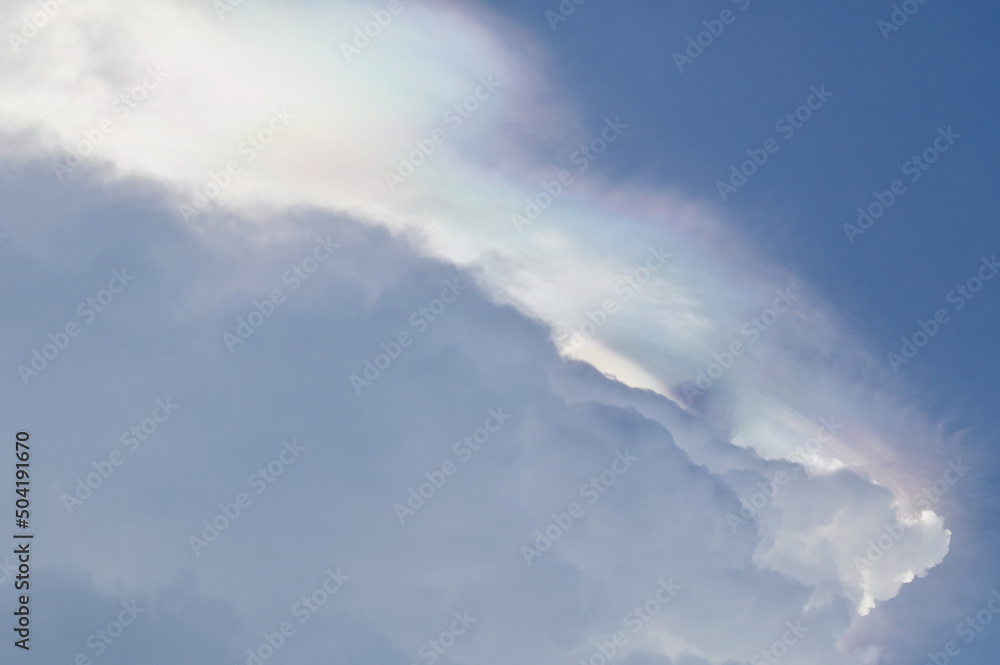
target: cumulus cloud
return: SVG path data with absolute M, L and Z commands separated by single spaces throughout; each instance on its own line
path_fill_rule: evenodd
M 942 561 L 951 537 L 938 514 L 911 507 L 910 493 L 930 472 L 898 455 L 903 446 L 929 447 L 938 435 L 809 286 L 766 260 L 709 204 L 599 176 L 584 148 L 599 138 L 629 141 L 627 117 L 587 123 L 553 90 L 543 50 L 515 26 L 474 5 L 446 2 L 411 3 L 350 63 L 338 45 L 371 18 L 359 2 L 314 6 L 247 3 L 220 19 L 206 3 L 105 1 L 67 5 L 0 66 L 0 116 L 8 130 L 3 188 L 14 196 L 0 270 L 32 288 L 8 294 L 4 367 L 30 366 L 32 352 L 72 321 L 83 331 L 36 375 L 9 371 L 4 393 L 42 439 L 62 442 L 43 504 L 56 547 L 44 556 L 54 570 L 83 570 L 94 579 L 89 594 L 156 594 L 185 578 L 201 603 L 222 603 L 237 621 L 215 631 L 228 636 L 207 650 L 234 659 L 259 646 L 339 566 L 352 579 L 281 648 L 297 661 L 384 659 L 417 662 L 462 611 L 477 617 L 442 659 L 587 660 L 619 631 L 630 631 L 619 656 L 635 662 L 748 662 L 800 620 L 809 632 L 786 647 L 808 663 L 869 662 L 878 639 L 848 639 L 866 613 Z M 168 395 L 181 406 L 70 514 L 65 498 Z M 683 589 L 631 634 L 629 615 L 672 577 Z M 90 319 L 78 309 L 124 268 L 136 278 Z M 212 521 L 244 492 L 251 501 L 215 541 L 208 542 Z M 511 416 L 484 444 L 475 439 L 493 409 Z M 151 649 L 175 625 L 163 616 L 146 643 Z M 393 191 L 385 173 L 402 174 L 401 159 L 414 168 Z M 292 439 L 306 448 L 292 463 L 281 450 Z M 34 5 L 9 3 L 13 24 Z M 430 139 L 434 153 L 412 157 Z
M 801 465 L 767 459 L 717 436 L 712 426 L 661 395 L 613 381 L 589 365 L 561 357 L 546 326 L 492 299 L 475 274 L 421 255 L 413 240 L 320 211 L 290 212 L 253 227 L 218 216 L 196 233 L 172 221 L 167 197 L 134 181 L 115 186 L 105 198 L 84 185 L 67 190 L 55 216 L 35 169 L 8 173 L 6 186 L 34 193 L 11 223 L 1 271 L 35 287 L 6 296 L 11 328 L 3 366 L 19 366 L 105 284 L 112 269 L 136 274 L 133 282 L 26 386 L 14 370 L 7 373 L 4 396 L 33 428 L 33 438 L 63 452 L 49 460 L 40 519 L 51 543 L 41 558 L 57 575 L 74 577 L 82 595 L 144 599 L 176 610 L 150 611 L 141 630 L 129 633 L 129 654 L 156 650 L 198 611 L 215 612 L 204 652 L 243 660 L 287 621 L 296 628 L 280 651 L 298 662 L 317 662 L 333 653 L 348 661 L 372 658 L 417 662 L 446 642 L 458 611 L 476 619 L 441 657 L 457 662 L 498 655 L 529 662 L 589 659 L 622 631 L 628 636 L 620 657 L 747 662 L 798 622 L 809 631 L 790 648 L 816 663 L 858 662 L 834 646 L 855 620 L 861 586 L 847 559 L 886 523 L 893 524 L 892 494 L 856 472 L 810 473 Z M 746 498 L 779 467 L 790 476 L 759 516 L 733 530 Z M 287 296 L 232 354 L 223 340 L 276 288 Z M 294 291 L 282 277 L 312 253 L 318 238 L 336 241 L 338 251 Z M 351 383 L 402 331 L 413 338 L 359 395 Z M 122 435 L 148 417 L 161 398 L 179 406 L 141 445 L 126 445 Z M 322 588 L 329 570 L 350 578 L 303 622 L 300 603 Z M 421 315 L 454 279 L 467 287 L 432 321 Z M 899 566 L 926 565 L 924 542 L 899 541 Z M 118 449 L 126 459 L 106 480 L 88 479 Z M 79 493 L 79 479 L 97 484 L 78 506 L 64 500 Z M 655 600 L 664 581 L 679 590 Z M 295 456 L 282 453 L 293 440 L 304 449 Z M 237 512 L 241 492 L 251 500 Z

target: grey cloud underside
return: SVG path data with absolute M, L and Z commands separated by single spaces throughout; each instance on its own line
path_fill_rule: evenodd
M 621 629 L 630 610 L 656 593 L 659 580 L 673 578 L 683 589 L 628 643 L 629 664 L 744 662 L 780 637 L 786 622 L 802 618 L 811 631 L 795 648 L 804 663 L 853 663 L 830 646 L 852 620 L 851 601 L 826 577 L 813 584 L 764 568 L 753 559 L 761 538 L 754 523 L 733 534 L 725 515 L 739 512 L 738 491 L 779 468 L 719 438 L 666 399 L 618 384 L 586 365 L 559 358 L 544 326 L 470 288 L 423 333 L 416 333 L 407 317 L 439 294 L 446 278 L 475 279 L 422 254 L 418 241 L 311 210 L 277 212 L 260 228 L 230 217 L 205 217 L 206 227 L 192 232 L 178 222 L 167 196 L 151 184 L 131 181 L 99 186 L 83 178 L 54 190 L 47 164 L 3 171 L 0 194 L 9 204 L 0 259 L 4 283 L 19 285 L 3 293 L 2 399 L 36 440 L 38 560 L 37 662 L 71 662 L 89 634 L 112 619 L 119 601 L 142 597 L 149 612 L 98 660 L 103 664 L 246 662 L 246 651 L 292 617 L 294 603 L 320 586 L 328 569 L 341 569 L 352 578 L 296 632 L 274 659 L 298 663 L 420 663 L 419 647 L 448 627 L 454 612 L 466 610 L 479 620 L 440 662 L 574 663 Z M 26 388 L 15 370 L 47 336 L 77 317 L 76 306 L 124 266 L 137 278 Z M 221 340 L 316 242 L 330 234 L 341 248 L 233 354 Z M 156 399 L 168 396 L 181 407 L 71 516 L 59 497 L 119 445 L 120 433 L 149 415 Z M 415 341 L 360 397 L 347 379 L 404 329 Z M 254 501 L 219 538 L 195 558 L 188 539 L 241 491 Z M 402 526 L 393 507 L 448 459 L 459 471 Z M 520 549 L 574 501 L 586 514 L 528 567 Z M 811 509 L 821 513 L 859 490 L 888 505 L 888 495 L 842 473 L 824 479 Z M 466 463 L 454 454 L 451 446 L 501 406 L 512 418 Z M 260 496 L 248 487 L 248 477 L 281 453 L 281 441 L 294 438 L 307 449 Z M 590 505 L 579 488 L 626 450 L 641 459 Z M 676 637 L 688 646 L 676 661 L 656 654 Z M 800 468 L 783 464 L 798 484 L 810 483 Z

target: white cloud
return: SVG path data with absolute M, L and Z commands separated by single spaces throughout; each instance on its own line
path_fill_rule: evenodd
M 604 607 L 642 595 L 659 576 L 686 572 L 692 603 L 644 637 L 644 648 L 675 657 L 684 651 L 716 661 L 747 658 L 770 628 L 803 615 L 836 633 L 943 559 L 950 535 L 936 515 L 905 526 L 907 535 L 862 576 L 852 561 L 884 527 L 902 524 L 894 509 L 920 472 L 897 455 L 904 442 L 933 440 L 933 429 L 893 396 L 896 389 L 806 284 L 765 261 L 708 205 L 582 173 L 532 227 L 519 235 L 509 220 L 595 131 L 549 91 L 544 52 L 514 26 L 456 3 L 412 3 L 354 63 L 346 64 L 337 46 L 366 15 L 360 3 L 332 3 L 321 8 L 249 2 L 219 25 L 207 4 L 107 1 L 70 4 L 0 69 L 0 121 L 29 138 L 8 146 L 7 160 L 62 159 L 70 147 L 112 114 L 112 100 L 144 80 L 147 66 L 163 66 L 170 74 L 106 136 L 70 182 L 40 184 L 49 196 L 70 197 L 92 174 L 113 183 L 161 188 L 172 217 L 148 239 L 118 240 L 117 253 L 148 267 L 144 297 L 172 302 L 168 317 L 148 303 L 109 313 L 103 333 L 38 380 L 74 382 L 86 370 L 99 390 L 114 390 L 133 362 L 157 370 L 132 388 L 188 386 L 201 413 L 183 431 L 200 431 L 219 446 L 203 459 L 179 440 L 164 441 L 161 467 L 136 470 L 131 492 L 155 486 L 174 506 L 147 524 L 148 507 L 100 505 L 101 521 L 122 525 L 98 541 L 85 534 L 86 516 L 65 525 L 65 536 L 82 539 L 82 563 L 105 585 L 119 577 L 141 586 L 189 565 L 183 531 L 209 515 L 220 483 L 234 491 L 250 471 L 240 465 L 301 426 L 303 439 L 329 440 L 325 427 L 344 427 L 339 443 L 357 456 L 346 470 L 331 451 L 318 452 L 305 483 L 337 532 L 316 537 L 304 555 L 339 543 L 346 567 L 432 611 L 393 632 L 378 593 L 361 594 L 351 610 L 397 649 L 409 650 L 465 599 L 480 601 L 485 620 L 475 649 L 505 645 L 510 658 L 539 661 L 565 655 L 614 622 Z M 373 440 L 418 465 L 434 463 L 427 439 L 446 435 L 442 413 L 457 418 L 453 432 L 501 397 L 522 407 L 515 443 L 457 481 L 453 500 L 419 514 L 429 532 L 395 532 L 390 496 L 414 482 L 413 468 L 382 468 L 358 442 Z M 358 245 L 256 335 L 237 361 L 218 349 L 221 332 L 294 261 L 303 237 L 287 216 L 310 207 L 390 229 L 414 244 L 400 245 L 383 233 L 344 226 Z M 345 378 L 401 328 L 442 270 L 417 252 L 466 268 L 490 298 L 464 301 L 374 387 L 385 403 L 360 407 Z M 645 451 L 644 475 L 608 498 L 544 565 L 545 575 L 518 567 L 518 541 L 573 498 L 580 481 L 568 471 L 597 470 L 623 441 Z M 488 73 L 503 85 L 394 195 L 383 175 Z M 205 587 L 249 613 L 255 606 L 237 576 L 284 561 L 280 546 L 256 548 L 262 533 L 245 530 L 211 553 L 227 565 Z M 651 388 L 685 407 L 561 365 L 533 318 L 557 329 L 577 327 L 609 297 L 620 308 L 577 355 L 635 386 Z M 733 535 L 725 515 L 739 508 L 737 492 L 780 467 L 795 478 L 753 529 Z M 190 228 L 203 246 L 184 236 L 177 208 L 233 159 L 241 171 Z M 21 261 L 39 270 L 63 230 L 18 223 L 5 230 Z M 849 428 L 807 462 L 812 476 L 781 461 L 830 415 L 848 420 Z M 749 349 L 698 399 L 687 405 L 682 388 L 737 341 Z M 674 258 L 626 301 L 616 285 L 661 244 Z M 239 148 L 246 137 L 267 127 L 275 107 L 295 118 L 252 162 Z M 195 468 L 193 496 L 170 480 L 190 463 L 166 446 L 171 442 L 207 465 L 226 458 L 227 470 Z M 298 485 L 251 517 L 266 524 L 304 506 Z M 272 386 L 284 386 L 293 396 L 282 427 L 258 422 L 260 404 L 283 404 Z M 765 329 L 753 324 L 785 288 L 799 295 L 798 304 Z M 803 646 L 817 662 L 841 662 L 817 629 Z M 214 376 L 189 381 L 209 369 L 235 388 L 235 403 L 217 402 Z M 131 355 L 124 359 L 101 345 L 127 329 L 146 345 L 119 339 Z M 100 561 L 110 541 L 135 557 L 114 567 Z M 298 566 L 293 588 L 308 587 L 321 557 Z M 31 350 L 39 329 L 22 323 L 15 351 Z M 72 316 L 74 301 L 48 306 L 46 322 Z M 229 570 L 241 547 L 255 549 L 256 560 Z M 253 592 L 275 599 L 285 587 L 267 580 Z M 176 538 L 164 552 L 150 546 L 164 528 Z M 740 621 L 748 627 L 716 640 L 718 626 Z M 315 415 L 340 400 L 337 422 Z M 539 588 L 551 593 L 550 605 L 529 603 Z M 269 607 L 247 619 L 267 626 Z M 232 213 L 233 229 L 221 226 L 222 215 Z M 10 4 L 14 18 L 31 5 Z M 173 287 L 152 286 L 169 274 Z M 384 423 L 387 412 L 407 426 Z M 420 394 L 427 380 L 438 392 Z

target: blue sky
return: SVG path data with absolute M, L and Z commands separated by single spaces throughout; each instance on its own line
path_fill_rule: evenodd
M 0 159 L 0 269 L 6 284 L 1 389 L 9 434 L 27 429 L 35 442 L 32 504 L 37 540 L 31 653 L 4 644 L 19 662 L 170 663 L 472 663 L 496 661 L 705 665 L 921 663 L 950 649 L 949 662 L 983 663 L 997 651 L 996 485 L 998 284 L 991 281 L 1000 241 L 996 223 L 996 8 L 984 2 L 904 4 L 916 13 L 884 39 L 894 3 L 801 4 L 719 0 L 678 6 L 586 0 L 553 29 L 546 15 L 560 3 L 448 0 L 212 3 L 204 0 L 103 0 L 82 4 L 4 3 Z M 889 208 L 862 234 L 844 230 L 879 199 Z M 722 197 L 718 185 L 743 165 L 748 176 Z M 908 363 L 898 359 L 904 335 L 921 347 Z M 11 579 L 0 581 L 4 607 L 15 603 Z M 678 70 L 690 38 L 704 42 Z M 980 612 L 982 632 L 960 625 Z

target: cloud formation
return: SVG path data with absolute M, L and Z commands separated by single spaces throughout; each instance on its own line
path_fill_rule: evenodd
M 66 5 L 0 65 L 6 190 L 19 192 L 1 270 L 33 284 L 33 293 L 13 293 L 5 368 L 29 364 L 48 336 L 75 321 L 82 333 L 33 377 L 10 371 L 4 391 L 24 416 L 46 424 L 37 434 L 58 441 L 86 440 L 56 460 L 46 517 L 60 547 L 47 557 L 55 570 L 83 569 L 93 582 L 63 581 L 84 599 L 128 591 L 153 599 L 183 580 L 195 603 L 225 607 L 204 653 L 242 659 L 291 617 L 295 602 L 321 587 L 328 569 L 342 568 L 352 579 L 280 651 L 296 661 L 380 659 L 418 662 L 463 611 L 477 618 L 438 658 L 457 662 L 490 656 L 529 662 L 590 659 L 668 579 L 682 588 L 615 652 L 636 662 L 747 662 L 779 641 L 805 663 L 877 662 L 878 638 L 850 638 L 864 615 L 944 560 L 951 537 L 938 513 L 912 505 L 913 490 L 937 472 L 900 457 L 904 444 L 923 450 L 939 437 L 844 323 L 796 276 L 766 261 L 712 205 L 597 174 L 600 156 L 629 140 L 628 121 L 611 109 L 599 123 L 581 119 L 552 86 L 543 49 L 519 29 L 477 5 L 446 2 L 409 3 L 349 62 L 341 46 L 372 20 L 366 4 L 345 2 L 314 6 L 251 2 L 221 16 L 199 3 L 106 0 Z M 181 407 L 71 514 L 63 499 L 168 395 Z M 136 279 L 90 320 L 78 308 L 126 268 Z M 511 416 L 486 442 L 475 441 L 493 409 Z M 284 463 L 281 450 L 292 439 L 304 446 L 301 463 Z M 31 15 L 35 4 L 10 4 L 9 16 Z M 788 644 L 786 623 L 809 628 Z M 163 634 L 154 630 L 141 644 L 150 651 Z M 166 609 L 155 625 L 173 631 Z M 620 473 L 622 456 L 640 460 Z

